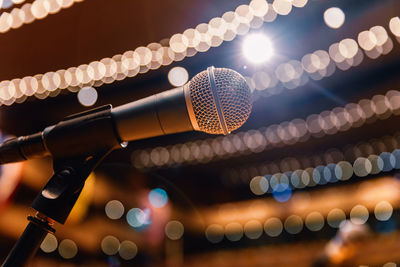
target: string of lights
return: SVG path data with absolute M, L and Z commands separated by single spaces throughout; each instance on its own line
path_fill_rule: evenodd
M 316 210 L 310 211 L 303 214 L 290 214 L 283 218 L 273 216 L 269 216 L 262 225 L 259 219 L 254 218 L 247 220 L 243 223 L 234 220 L 234 215 L 227 216 L 232 219 L 224 225 L 215 223 L 209 224 L 206 228 L 204 233 L 208 241 L 212 243 L 217 243 L 222 241 L 224 236 L 230 241 L 235 242 L 240 240 L 245 236 L 249 239 L 257 239 L 261 237 L 264 231 L 270 237 L 278 237 L 284 230 L 290 234 L 298 234 L 305 228 L 313 232 L 320 231 L 326 224 L 333 228 L 339 228 L 342 222 L 346 220 L 346 212 L 351 222 L 358 225 L 365 224 L 369 218 L 370 214 L 374 214 L 376 220 L 383 222 L 390 220 L 394 210 L 398 206 L 391 203 L 397 203 L 397 196 L 390 195 L 385 197 L 379 196 L 375 200 L 373 205 L 370 201 L 367 205 L 357 204 L 348 209 L 334 208 L 324 213 Z M 170 239 L 175 240 L 181 238 L 184 232 L 184 227 L 182 223 L 178 221 L 171 221 L 166 224 L 165 229 L 166 234 Z M 119 240 L 113 236 L 107 236 L 103 238 L 101 246 L 103 252 L 107 255 L 113 255 L 118 252 L 118 248 L 120 244 Z M 230 211 L 232 204 L 230 208 L 221 206 L 219 210 L 220 216 L 226 217 L 225 213 Z M 370 190 L 362 190 L 361 194 L 367 194 Z M 389 186 L 394 186 L 392 180 L 384 182 L 389 182 Z M 378 183 L 378 191 L 383 185 Z M 305 203 L 300 203 L 303 207 Z
M 129 240 L 125 240 L 121 242 L 119 239 L 111 235 L 106 235 L 102 240 L 100 245 L 101 247 L 101 251 L 106 255 L 112 256 L 118 253 L 121 258 L 125 260 L 131 260 L 137 255 L 138 249 L 137 245 L 133 242 Z M 64 259 L 72 259 L 76 257 L 78 253 L 78 246 L 73 240 L 69 239 L 63 239 L 59 244 L 57 237 L 49 232 L 46 236 L 40 247 L 43 252 L 47 253 L 51 253 L 57 250 L 60 256 Z
M 292 197 L 291 188 L 303 188 L 306 186 L 313 186 L 330 182 L 335 182 L 339 180 L 347 180 L 353 176 L 364 177 L 370 174 L 377 174 L 383 172 L 388 172 L 394 169 L 400 169 L 400 150 L 396 149 L 391 153 L 383 152 L 379 156 L 371 154 L 368 158 L 358 157 L 353 164 L 347 161 L 342 161 L 336 164 L 329 164 L 326 166 L 319 166 L 315 168 L 308 168 L 304 170 L 297 170 L 293 172 L 281 173 L 270 175 L 254 177 L 250 183 L 250 189 L 256 195 L 261 195 L 270 191 L 277 202 L 286 202 Z M 352 208 L 350 215 L 350 219 L 353 223 L 360 224 L 364 224 L 368 219 L 369 214 L 368 210 L 365 206 L 358 204 Z M 389 202 L 385 201 L 381 201 L 375 207 L 375 217 L 380 221 L 384 221 L 389 220 L 393 212 L 393 208 Z M 303 227 L 303 221 L 301 217 L 297 215 L 292 215 L 286 218 L 285 225 L 285 230 L 293 235 L 301 231 Z M 308 218 L 312 213 L 314 218 L 311 221 L 319 220 L 318 227 L 313 223 L 314 228 L 306 227 L 312 231 L 318 231 L 323 227 L 324 223 L 323 217 L 320 213 L 313 211 L 305 219 L 306 226 Z M 327 213 L 327 220 L 329 225 L 333 227 L 329 220 L 333 218 L 337 218 L 338 213 L 341 213 L 339 222 L 346 219 L 345 213 L 341 210 L 336 208 Z M 297 230 L 293 232 L 286 228 L 287 220 L 296 220 Z M 277 235 L 281 234 L 283 225 L 279 218 L 274 218 L 274 223 L 280 225 Z M 269 227 L 274 229 L 277 226 L 270 227 L 266 221 L 264 228 L 266 233 L 271 236 L 268 231 Z M 333 212 L 337 214 L 333 216 Z
M 283 212 L 279 203 L 272 199 L 267 199 L 261 202 L 257 201 L 221 204 L 202 211 L 203 218 L 206 222 L 205 236 L 212 243 L 217 243 L 223 240 L 224 236 L 230 241 L 237 242 L 245 236 L 250 239 L 257 239 L 261 237 L 264 231 L 269 237 L 276 237 L 285 231 L 290 234 L 297 234 L 306 228 L 310 231 L 315 232 L 320 231 L 326 224 L 333 228 L 340 228 L 347 215 L 349 220 L 354 224 L 361 225 L 368 221 L 370 214 L 374 214 L 377 221 L 384 222 L 390 220 L 394 210 L 398 208 L 398 196 L 399 184 L 394 178 L 383 178 L 368 182 L 362 182 L 339 192 L 343 195 L 353 192 L 355 197 L 343 202 L 330 201 L 323 210 L 320 206 L 310 204 L 317 203 L 319 198 L 328 199 L 337 197 L 337 189 L 324 189 L 323 193 L 311 196 L 309 192 L 301 192 L 294 194 L 290 201 L 296 202 L 296 206 Z M 182 237 L 184 233 L 184 224 L 189 223 L 172 220 L 165 225 L 165 232 L 167 237 L 172 240 L 176 240 Z M 109 218 L 115 220 L 120 218 L 124 213 L 124 206 L 119 200 L 110 200 L 105 207 L 105 212 Z M 102 249 L 105 254 L 110 255 L 118 252 L 119 240 L 113 236 L 106 236 L 102 242 Z M 133 208 L 126 215 L 128 223 L 134 228 L 138 228 L 143 222 L 137 208 Z M 203 228 L 202 224 L 194 227 Z M 377 194 L 377 192 L 385 192 L 385 194 Z M 242 211 L 239 216 L 238 210 Z
M 292 145 L 298 142 L 305 142 L 311 137 L 320 138 L 327 135 L 332 135 L 338 132 L 343 132 L 355 128 L 360 127 L 366 123 L 370 123 L 378 119 L 387 119 L 391 116 L 400 114 L 400 91 L 389 90 L 385 95 L 376 95 L 369 99 L 363 99 L 356 103 L 350 103 L 343 107 L 338 107 L 324 111 L 318 114 L 311 114 L 305 119 L 298 118 L 269 126 L 224 136 L 191 142 L 164 147 L 159 147 L 148 149 L 134 151 L 132 155 L 132 162 L 136 168 L 146 168 L 166 166 L 173 164 L 177 164 L 188 163 L 192 164 L 205 163 L 217 159 L 238 156 L 251 153 L 258 153 L 276 147 Z
M 322 50 L 318 50 L 313 53 L 304 56 L 301 62 L 293 60 L 278 66 L 275 72 L 276 76 L 268 74 L 264 72 L 257 72 L 252 77 L 247 77 L 247 81 L 253 91 L 255 89 L 265 91 L 271 95 L 279 93 L 283 87 L 276 86 L 279 79 L 286 88 L 291 89 L 304 84 L 308 81 L 308 76 L 316 80 L 332 75 L 336 67 L 345 70 L 353 66 L 359 65 L 363 59 L 363 53 L 359 48 L 356 41 L 352 39 L 345 39 L 340 42 L 332 44 L 329 49 L 329 53 Z M 178 145 L 173 147 L 175 156 L 171 161 L 170 153 L 172 153 L 172 147 L 169 152 L 159 147 L 152 150 L 154 160 L 146 156 L 144 152 L 139 160 L 134 159 L 135 166 L 140 167 L 162 166 L 176 163 L 202 161 L 206 162 L 210 160 L 207 156 L 203 156 L 196 144 L 189 142 L 189 147 Z M 383 54 L 389 53 L 393 47 L 393 43 L 386 31 L 382 26 L 375 26 L 358 34 L 358 42 L 360 46 L 369 57 L 376 58 Z M 246 148 L 241 152 L 248 153 L 248 149 L 254 152 L 261 152 L 256 150 L 264 150 L 267 142 L 263 140 L 260 131 L 246 131 L 253 136 L 249 139 L 257 138 L 260 142 L 253 142 L 254 147 L 249 146 L 246 141 L 247 150 Z M 290 129 L 288 134 L 283 133 L 283 137 L 278 134 L 277 138 L 272 137 L 272 139 L 282 139 L 284 140 L 269 140 L 272 144 L 276 143 L 280 145 L 281 141 L 285 143 L 297 142 L 295 136 L 291 136 Z M 400 19 L 396 17 L 391 19 L 389 24 L 393 34 L 397 34 L 396 29 L 400 32 Z M 358 113 L 359 107 L 355 107 L 354 104 L 349 104 L 349 109 L 353 114 L 344 114 L 341 119 L 353 116 Z M 234 148 L 224 152 L 213 151 L 218 155 L 223 157 L 230 154 L 240 152 L 240 148 Z M 374 107 L 382 108 L 382 98 L 378 95 L 375 99 Z M 202 143 L 204 148 L 210 157 L 214 157 L 213 152 L 209 145 Z M 306 119 L 311 121 L 308 126 L 315 123 L 316 119 L 320 120 L 315 113 Z M 223 139 L 229 145 L 228 138 L 218 138 L 206 140 L 207 143 L 220 139 L 221 143 Z M 308 127 L 311 134 L 322 131 L 320 129 Z M 304 121 L 296 119 L 290 123 L 299 124 L 305 123 Z M 283 122 L 278 126 L 293 126 L 288 122 Z M 368 106 L 367 100 L 363 100 L 358 104 L 364 104 L 361 106 Z M 181 156 L 176 150 L 183 149 Z M 330 115 L 321 113 L 320 116 L 326 117 Z M 385 113 L 388 107 L 384 110 L 376 111 Z M 274 132 L 280 128 L 271 130 Z M 347 128 L 346 121 L 344 127 Z M 270 129 L 277 125 L 272 125 Z M 359 127 L 357 124 L 353 127 Z M 264 90 L 268 88 L 272 90 Z
M 358 157 L 353 164 L 347 161 L 341 161 L 336 164 L 329 164 L 326 166 L 319 166 L 315 168 L 308 168 L 304 170 L 297 170 L 293 172 L 279 173 L 273 175 L 259 176 L 253 178 L 250 183 L 250 190 L 257 195 L 261 195 L 270 192 L 278 202 L 286 202 L 291 198 L 292 194 L 290 188 L 303 188 L 307 186 L 313 186 L 330 182 L 342 181 L 347 180 L 353 176 L 364 177 L 370 174 L 377 174 L 383 172 L 388 172 L 394 169 L 400 169 L 400 150 L 396 149 L 392 153 L 382 152 L 379 156 L 372 154 L 366 158 Z M 284 229 L 287 233 L 294 235 L 299 233 L 306 228 L 310 231 L 314 232 L 319 231 L 324 227 L 325 223 L 333 228 L 339 228 L 342 222 L 346 220 L 346 211 L 337 207 L 331 209 L 325 214 L 314 210 L 302 215 L 298 214 L 293 214 L 289 215 L 285 218 L 273 217 L 268 217 L 263 223 L 258 219 L 251 219 L 243 223 L 234 220 L 223 225 L 214 223 L 208 225 L 205 231 L 205 235 L 208 241 L 212 243 L 219 243 L 225 238 L 232 242 L 236 242 L 240 240 L 245 236 L 249 239 L 257 239 L 261 237 L 264 232 L 270 237 L 276 237 L 282 234 Z M 385 197 L 376 203 L 372 209 L 376 219 L 383 222 L 389 220 L 393 213 L 393 207 L 391 202 L 398 202 L 392 200 L 390 194 L 385 194 Z M 366 223 L 370 215 L 371 208 L 360 204 L 356 204 L 348 212 L 349 218 L 352 223 L 361 225 Z M 379 151 L 385 148 L 384 142 L 396 146 L 399 134 L 393 137 L 386 137 L 382 140 L 372 145 L 366 144 L 362 144 L 348 148 L 348 150 L 363 150 L 375 152 L 374 147 L 375 145 Z M 385 186 L 394 187 L 385 181 Z M 229 217 L 224 212 L 223 218 Z M 360 153 L 354 152 L 354 155 Z M 371 196 L 369 200 L 371 203 Z
M 230 241 L 239 241 L 244 235 L 250 239 L 259 239 L 264 232 L 270 237 L 278 237 L 285 229 L 288 234 L 298 234 L 305 228 L 313 232 L 321 231 L 325 224 L 333 228 L 339 228 L 343 226 L 343 222 L 348 218 L 354 225 L 363 225 L 369 220 L 370 214 L 374 214 L 378 222 L 385 222 L 391 219 L 394 209 L 398 209 L 398 193 L 400 189 L 398 179 L 387 177 L 384 177 L 370 181 L 363 181 L 345 188 L 324 188 L 317 194 L 312 194 L 306 191 L 296 193 L 284 204 L 280 203 L 281 198 L 277 197 L 265 199 L 223 204 L 207 209 L 203 212 L 206 223 L 205 236 L 212 243 L 222 242 L 224 236 Z M 338 195 L 342 195 L 342 198 L 338 199 Z M 286 208 L 282 210 L 283 204 Z
M 321 80 L 322 78 L 331 76 L 337 68 L 344 71 L 361 64 L 364 58 L 364 52 L 370 59 L 375 59 L 382 55 L 387 55 L 393 48 L 393 42 L 383 26 L 375 26 L 358 34 L 357 41 L 349 38 L 344 39 L 337 43 L 330 45 L 328 50 L 318 50 L 303 56 L 301 60 L 292 60 L 278 65 L 273 74 L 265 71 L 258 71 L 250 77 L 245 77 L 251 90 L 257 92 L 256 97 L 259 95 L 268 96 L 279 94 L 285 89 L 293 89 L 307 83 L 310 78 L 314 80 Z M 396 25 L 398 17 L 391 19 L 389 25 L 393 33 L 396 34 Z
M 364 177 L 371 174 L 375 175 L 384 172 L 388 172 L 394 169 L 400 169 L 400 149 L 396 149 L 391 153 L 387 152 L 383 152 L 379 155 L 371 154 L 367 157 L 357 157 L 353 164 L 348 161 L 341 161 L 336 164 L 334 162 L 327 165 L 320 165 L 314 168 L 310 167 L 303 170 L 298 169 L 293 171 L 288 171 L 284 173 L 267 174 L 263 176 L 256 176 L 251 179 L 250 184 L 251 191 L 256 195 L 262 195 L 266 193 L 279 193 L 281 202 L 285 202 L 290 196 L 292 190 L 296 188 L 302 188 L 348 180 L 353 177 Z
M 271 199 L 262 202 L 246 203 L 226 203 L 203 211 L 204 218 L 208 223 L 204 233 L 209 242 L 214 243 L 222 242 L 224 236 L 231 242 L 239 241 L 245 236 L 249 239 L 257 239 L 261 237 L 264 231 L 269 237 L 277 237 L 285 231 L 290 234 L 298 234 L 304 229 L 314 232 L 320 231 L 326 224 L 333 228 L 340 228 L 347 215 L 349 220 L 354 224 L 361 225 L 368 221 L 370 214 L 374 214 L 377 221 L 385 222 L 391 219 L 394 209 L 398 207 L 398 190 L 400 190 L 398 182 L 392 178 L 381 178 L 370 183 L 364 182 L 345 190 L 354 192 L 356 190 L 356 198 L 341 203 L 329 202 L 327 209 L 319 210 L 322 208 L 310 204 L 318 201 L 307 192 L 301 192 L 294 195 L 292 201 L 296 201 L 296 210 L 289 210 L 289 213 L 281 212 L 281 206 L 276 206 L 277 202 Z M 173 219 L 165 225 L 165 233 L 169 239 L 176 240 L 182 237 L 184 232 L 184 224 Z M 120 201 L 110 200 L 105 207 L 106 214 L 111 220 L 119 219 L 124 213 L 124 206 Z M 105 236 L 102 241 L 102 250 L 107 255 L 118 253 L 119 241 L 115 236 Z M 143 223 L 134 216 L 128 212 L 126 216 L 129 224 L 134 228 Z M 324 193 L 314 197 L 330 198 L 337 195 L 335 189 L 325 189 Z M 238 217 L 237 210 L 242 210 L 242 214 Z M 384 190 L 385 194 L 375 194 Z M 339 191 L 345 196 L 348 192 Z M 134 208 L 130 211 L 137 211 L 140 209 Z M 387 187 L 394 189 L 388 191 Z M 243 211 L 241 205 L 246 207 Z M 265 212 L 256 212 L 262 210 Z
M 48 15 L 58 13 L 61 9 L 65 9 L 71 7 L 74 3 L 78 2 L 82 2 L 84 0 L 35 0 L 34 2 L 25 4 L 20 8 L 14 8 L 9 12 L 4 11 L 0 15 L 0 33 L 4 33 L 12 29 L 16 29 L 21 27 L 22 25 L 31 23 L 37 20 L 46 18 Z M 14 0 L 14 2 L 22 3 L 24 1 L 18 0 Z M 0 5 L 1 3 L 2 0 L 0 0 Z
M 233 11 L 226 12 L 220 17 L 215 17 L 207 23 L 202 23 L 181 33 L 174 34 L 170 39 L 163 40 L 158 43 L 150 43 L 147 47 L 142 46 L 118 55 L 78 66 L 26 77 L 0 82 L 0 103 L 6 105 L 11 105 L 16 102 L 21 103 L 29 96 L 35 95 L 38 99 L 43 99 L 49 96 L 57 96 L 60 90 L 68 88 L 70 92 L 75 92 L 86 86 L 99 86 L 130 77 L 168 65 L 175 61 L 180 61 L 187 57 L 193 56 L 198 52 L 206 52 L 212 47 L 218 47 L 225 41 L 231 41 L 238 35 L 244 35 L 252 28 L 261 27 L 264 22 L 273 22 L 278 15 L 288 15 L 294 6 L 300 8 L 306 4 L 308 0 L 276 0 L 271 4 L 264 0 L 253 0 L 247 5 L 240 5 Z M 0 32 L 8 31 L 12 22 L 11 15 L 7 13 L 0 18 Z M 41 9 L 41 15 L 49 13 L 43 3 L 56 0 L 37 0 Z M 32 13 L 29 5 L 28 11 Z
M 57 96 L 61 89 L 67 89 L 72 92 L 76 92 L 87 86 L 100 86 L 105 83 L 111 83 L 116 80 L 120 80 L 161 67 L 194 55 L 198 52 L 205 52 L 212 47 L 217 47 L 224 41 L 231 41 L 238 35 L 246 34 L 250 28 L 260 27 L 264 21 L 269 22 L 274 20 L 278 14 L 287 15 L 281 5 L 284 1 L 275 1 L 272 5 L 263 0 L 254 0 L 248 5 L 241 5 L 233 12 L 227 12 L 221 17 L 213 18 L 208 24 L 204 23 L 200 24 L 194 29 L 187 29 L 181 34 L 175 34 L 168 40 L 163 40 L 159 43 L 152 43 L 145 47 L 139 47 L 133 51 L 126 51 L 123 55 L 119 55 L 64 70 L 29 76 L 19 79 L 8 80 L 0 82 L 0 103 L 7 105 L 24 102 L 28 96 L 34 95 L 40 99 Z M 336 67 L 344 70 L 361 63 L 364 56 L 353 39 L 346 39 L 332 45 L 329 50 L 330 55 L 335 63 L 330 60 L 326 51 L 320 50 L 314 52 L 303 57 L 302 62 L 292 60 L 279 66 L 273 75 L 262 72 L 257 72 L 251 77 L 247 77 L 250 87 L 267 95 L 276 94 L 282 91 L 283 87 L 275 86 L 279 80 L 287 88 L 294 88 L 307 82 L 308 76 L 316 80 L 332 75 Z M 371 50 L 365 50 L 367 55 L 374 58 L 391 51 L 393 43 L 382 26 L 375 26 L 359 35 L 360 47 L 369 49 L 368 45 L 373 44 Z M 400 30 L 400 22 L 398 16 L 390 19 L 390 29 L 397 37 Z M 306 1 L 293 1 L 293 6 L 302 7 L 306 4 Z M 7 23 L 13 20 L 3 18 Z M 0 32 L 2 30 L 0 18 Z M 68 2 L 73 0 L 62 0 Z M 41 5 L 47 7 L 50 5 Z
M 223 173 L 222 178 L 224 185 L 229 186 L 233 186 L 239 184 L 248 184 L 250 180 L 250 187 L 253 193 L 257 195 L 272 191 L 281 176 L 286 176 L 288 181 L 294 179 L 290 184 L 292 189 L 298 188 L 311 187 L 316 185 L 337 182 L 341 180 L 346 180 L 351 178 L 354 172 L 359 177 L 363 177 L 369 174 L 376 174 L 382 171 L 389 171 L 393 169 L 400 168 L 400 160 L 398 148 L 400 147 L 400 131 L 393 136 L 388 136 L 378 139 L 374 139 L 359 144 L 346 146 L 343 150 L 335 149 L 329 149 L 325 153 L 318 155 L 298 157 L 299 158 L 288 157 L 281 160 L 251 165 L 236 169 L 229 169 Z M 307 175 L 311 175 L 305 184 L 301 179 L 297 181 L 296 175 L 302 176 L 304 172 L 299 169 L 307 169 Z M 264 189 L 260 188 L 260 180 L 268 184 L 263 184 Z M 276 173 L 273 175 L 267 175 L 263 178 L 264 173 Z M 355 165 L 351 166 L 350 161 L 355 160 Z M 344 174 L 340 168 L 344 167 L 346 171 Z M 339 166 L 333 162 L 342 162 Z M 391 154 L 384 151 L 395 151 Z M 273 187 L 269 181 L 272 180 Z M 286 178 L 281 179 L 286 180 Z
M 344 210 L 339 208 L 333 208 L 325 216 L 321 212 L 315 211 L 310 212 L 303 217 L 295 214 L 290 215 L 285 218 L 271 217 L 266 220 L 263 224 L 258 220 L 254 219 L 247 221 L 244 225 L 238 222 L 233 221 L 228 223 L 224 226 L 219 224 L 211 224 L 206 227 L 205 234 L 208 241 L 212 243 L 218 243 L 222 241 L 225 236 L 229 241 L 234 242 L 241 240 L 245 236 L 250 239 L 257 239 L 261 237 L 264 231 L 270 237 L 277 237 L 282 234 L 284 229 L 288 233 L 293 235 L 298 234 L 305 228 L 313 232 L 321 231 L 326 224 L 333 228 L 339 228 L 342 222 L 346 221 L 346 214 Z M 382 200 L 375 205 L 372 212 L 377 220 L 383 222 L 387 221 L 392 217 L 393 211 L 393 205 L 388 201 Z M 351 208 L 349 214 L 349 218 L 352 223 L 358 225 L 362 225 L 366 223 L 370 216 L 370 212 L 366 206 L 358 204 Z

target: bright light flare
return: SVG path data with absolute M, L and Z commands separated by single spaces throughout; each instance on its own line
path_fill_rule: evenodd
M 271 58 L 271 57 L 273 53 L 273 49 L 271 41 L 265 35 L 261 34 L 251 34 L 246 37 L 243 43 L 243 52 L 245 57 L 250 61 L 254 63 L 259 64 L 264 62 Z

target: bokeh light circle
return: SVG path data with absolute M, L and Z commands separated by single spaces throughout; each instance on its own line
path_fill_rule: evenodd
M 374 213 L 377 220 L 382 221 L 386 221 L 390 219 L 393 213 L 393 208 L 391 204 L 389 202 L 385 201 L 381 201 L 375 206 Z
M 183 236 L 184 232 L 184 227 L 182 223 L 178 221 L 174 220 L 169 222 L 168 222 L 165 227 L 165 233 L 168 238 L 172 240 L 177 240 L 181 238 Z
M 400 37 L 400 20 L 399 16 L 398 16 L 391 18 L 391 19 L 389 23 L 389 27 L 392 32 L 395 36 Z
M 168 79 L 171 85 L 178 87 L 179 86 L 183 86 L 188 81 L 189 77 L 189 75 L 186 69 L 182 67 L 173 67 L 168 73 Z
M 41 250 L 47 253 L 50 253 L 56 250 L 58 245 L 58 243 L 57 239 L 53 234 L 49 233 L 48 233 L 43 241 L 40 246 Z
M 343 180 L 347 180 L 352 177 L 353 173 L 353 168 L 351 164 L 349 162 L 345 161 L 340 161 L 335 167 L 335 174 L 338 179 Z
M 96 89 L 95 89 L 92 87 L 83 87 L 78 93 L 77 95 L 79 103 L 84 106 L 91 106 L 95 104 L 97 100 L 98 96 Z
M 292 9 L 292 0 L 274 0 L 272 4 L 272 6 L 276 13 L 280 15 L 286 15 L 290 13 Z
M 235 242 L 235 241 L 239 241 L 243 236 L 243 228 L 241 224 L 236 222 L 230 222 L 232 223 L 228 223 L 225 227 L 225 236 L 226 236 L 228 240 Z
M 300 232 L 303 228 L 303 220 L 297 215 L 291 215 L 286 219 L 284 223 L 284 227 L 287 232 L 291 234 L 296 234 Z
M 116 200 L 112 200 L 108 202 L 105 207 L 105 212 L 108 218 L 113 219 L 118 219 L 122 217 L 124 213 L 124 207 L 122 203 L 120 201 Z
M 134 228 L 139 229 L 146 226 L 150 224 L 149 212 L 147 209 L 146 212 L 138 208 L 133 208 L 129 210 L 126 216 L 128 224 Z
M 327 26 L 334 29 L 340 28 L 343 24 L 345 20 L 345 15 L 344 13 L 340 8 L 336 7 L 330 7 L 332 8 L 328 8 L 324 13 L 324 20 Z
M 361 205 L 355 205 L 351 210 L 350 215 L 350 219 L 352 223 L 357 224 L 364 224 L 368 220 L 369 214 L 368 210 L 365 206 Z
M 368 159 L 371 163 L 372 168 L 371 169 L 371 174 L 376 174 L 382 171 L 384 166 L 384 162 L 381 157 L 372 154 L 368 156 Z
M 339 228 L 342 221 L 346 220 L 346 215 L 343 210 L 336 208 L 334 208 L 328 213 L 327 218 L 327 224 L 333 228 Z
M 205 232 L 205 235 L 208 241 L 209 241 L 212 243 L 218 243 L 222 241 L 224 234 L 224 228 L 220 225 L 216 224 L 212 224 L 208 226 Z
M 366 158 L 360 157 L 356 159 L 353 165 L 354 173 L 356 175 L 360 177 L 364 177 L 371 173 L 372 169 L 372 165 L 370 161 Z
M 312 231 L 318 231 L 322 229 L 324 225 L 324 218 L 321 214 L 321 213 L 315 211 L 308 214 L 305 220 L 305 224 L 308 229 Z
M 104 237 L 101 242 L 101 248 L 103 252 L 107 255 L 114 255 L 118 253 L 120 246 L 120 242 L 116 237 L 109 235 L 105 237 Z
M 167 204 L 168 200 L 168 196 L 165 190 L 164 190 L 160 188 L 156 188 L 156 189 L 151 190 L 148 196 L 150 203 L 153 207 L 159 208 L 163 207 Z
M 396 160 L 395 156 L 391 153 L 387 152 L 384 152 L 380 154 L 379 157 L 383 162 L 383 166 L 382 171 L 387 172 L 392 170 L 396 165 Z
M 257 176 L 253 178 L 252 179 L 250 182 L 250 188 L 252 192 L 256 195 L 262 195 L 267 192 L 269 186 L 268 185 L 268 180 L 263 176 Z
M 137 245 L 133 242 L 128 240 L 124 240 L 126 241 L 121 242 L 119 252 L 120 257 L 124 259 L 125 260 L 129 260 L 133 259 L 136 255 L 138 251 Z
M 256 220 L 249 220 L 244 226 L 244 232 L 247 238 L 248 237 L 250 239 L 257 239 L 262 235 L 263 229 L 263 228 L 260 222 Z
M 271 217 L 273 218 L 269 218 L 264 224 L 264 230 L 266 234 L 272 237 L 275 237 L 281 234 L 283 229 L 283 225 L 280 219 L 279 218 Z
M 61 241 L 58 248 L 58 251 L 61 257 L 62 257 L 65 259 L 70 259 L 75 257 L 78 251 L 78 248 L 74 241 L 73 241 L 69 239 L 65 239 Z
M 273 190 L 273 198 L 279 202 L 285 202 L 289 200 L 292 195 L 292 191 L 289 184 L 284 183 L 278 183 Z

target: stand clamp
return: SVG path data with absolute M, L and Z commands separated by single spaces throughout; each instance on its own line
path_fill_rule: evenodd
M 53 166 L 54 173 L 45 186 L 33 201 L 32 206 L 38 212 L 35 217 L 28 216 L 29 223 L 22 235 L 9 254 L 2 267 L 23 267 L 35 253 L 48 232 L 56 232 L 52 227 L 55 221 L 64 224 L 80 194 L 87 178 L 95 168 L 115 147 L 125 147 L 116 133 L 111 112 L 111 104 L 68 117 L 56 125 L 46 128 L 43 133 L 46 137 L 41 146 L 27 146 L 35 151 L 23 148 L 23 159 L 27 159 L 32 154 L 39 154 L 48 155 L 49 151 L 54 155 Z M 71 137 L 70 132 L 76 133 Z M 77 126 L 81 131 L 76 131 Z

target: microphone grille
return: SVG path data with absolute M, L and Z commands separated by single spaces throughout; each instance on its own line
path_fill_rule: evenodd
M 217 68 L 211 67 L 206 70 L 199 73 L 191 80 L 189 86 L 191 103 L 196 120 L 198 130 L 213 134 L 227 134 L 243 125 L 250 115 L 252 106 L 251 93 L 249 88 L 243 76 L 233 70 L 225 68 Z

